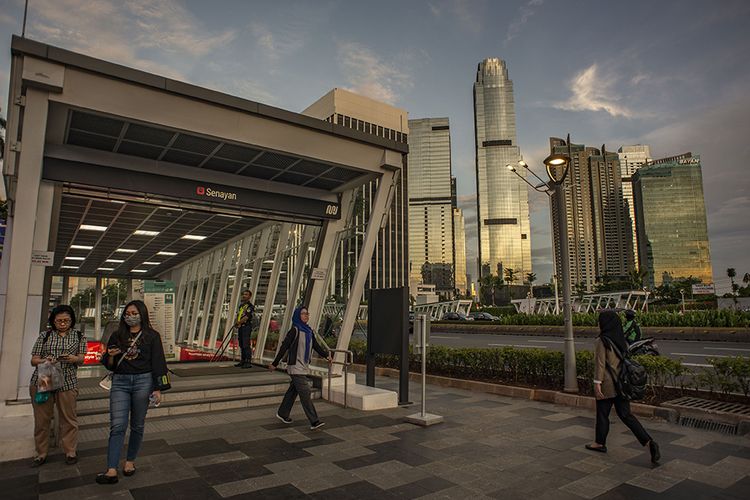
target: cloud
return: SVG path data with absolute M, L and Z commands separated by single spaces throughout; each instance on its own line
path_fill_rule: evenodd
M 519 9 L 519 16 L 512 20 L 508 28 L 504 42 L 503 42 L 506 47 L 508 43 L 521 33 L 523 27 L 535 13 L 537 8 L 543 4 L 544 0 L 529 0 L 528 2 L 522 5 Z
M 149 3 L 144 0 L 131 0 L 122 2 L 113 0 L 37 0 L 30 3 L 28 34 L 32 37 L 76 51 L 171 77 L 185 79 L 182 73 L 176 67 L 195 63 L 195 59 L 205 55 L 230 42 L 234 37 L 234 32 L 230 30 L 214 33 L 208 32 L 194 16 L 174 0 L 164 0 L 157 3 Z M 171 64 L 165 64 L 159 60 L 169 59 Z
M 566 101 L 555 103 L 554 108 L 573 111 L 604 111 L 614 117 L 621 116 L 627 118 L 635 118 L 635 113 L 625 106 L 618 103 L 620 99 L 612 89 L 617 81 L 616 75 L 608 74 L 602 75 L 596 63 L 576 74 L 569 83 L 569 89 L 572 94 Z
M 250 28 L 257 44 L 260 48 L 264 56 L 272 60 L 277 60 L 291 54 L 305 46 L 305 38 L 301 33 L 305 32 L 307 24 L 301 23 L 292 23 L 279 29 L 281 36 L 278 36 L 267 27 L 267 25 L 255 22 L 250 24 Z
M 462 30 L 470 33 L 477 34 L 481 32 L 483 28 L 484 13 L 486 8 L 486 2 L 483 0 L 437 0 L 426 3 L 433 17 L 440 18 L 446 13 L 445 19 L 451 23 L 451 27 L 457 26 Z
M 401 91 L 412 87 L 413 83 L 411 75 L 403 71 L 397 66 L 382 60 L 378 55 L 363 45 L 353 42 L 339 43 L 338 54 L 339 62 L 343 73 L 348 79 L 349 90 L 386 103 L 393 104 L 398 100 Z

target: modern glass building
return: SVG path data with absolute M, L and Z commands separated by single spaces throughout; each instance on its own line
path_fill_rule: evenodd
M 467 295 L 468 283 L 466 260 L 465 223 L 463 213 L 460 208 L 453 208 L 453 241 L 455 265 L 454 270 L 455 288 L 461 295 Z
M 700 156 L 689 153 L 653 161 L 640 168 L 633 177 L 635 209 L 640 261 L 649 274 L 648 279 L 651 286 L 659 286 L 673 278 L 694 276 L 707 284 L 713 281 L 708 237 L 707 222 L 702 180 Z
M 413 296 L 416 292 L 416 284 L 436 284 L 436 292 L 452 295 L 455 288 L 453 272 L 454 265 L 453 232 L 453 218 L 451 188 L 451 152 L 449 118 L 426 118 L 409 120 L 409 143 L 410 153 L 408 158 L 409 212 L 409 245 L 410 289 Z
M 620 164 L 620 172 L 623 195 L 623 197 L 628 207 L 628 213 L 633 241 L 634 265 L 637 270 L 640 266 L 638 256 L 638 247 L 635 223 L 635 217 L 633 197 L 632 178 L 636 171 L 644 164 L 652 160 L 649 145 L 637 144 L 639 145 L 626 145 L 619 148 L 618 153 Z
M 488 58 L 479 63 L 473 90 L 474 100 L 478 233 L 479 237 L 478 260 L 480 277 L 492 273 L 503 277 L 503 269 L 513 268 L 520 276 L 532 272 L 528 199 L 527 187 L 524 182 L 506 168 L 506 164 L 516 164 L 521 157 L 516 138 L 516 119 L 514 107 L 513 84 L 509 78 L 505 61 L 495 58 Z M 523 169 L 518 174 L 526 175 Z

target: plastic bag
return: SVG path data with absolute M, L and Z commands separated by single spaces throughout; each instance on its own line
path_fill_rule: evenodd
M 47 360 L 38 366 L 37 381 L 37 388 L 38 392 L 51 392 L 62 388 L 63 382 L 63 377 L 62 372 L 58 364 Z

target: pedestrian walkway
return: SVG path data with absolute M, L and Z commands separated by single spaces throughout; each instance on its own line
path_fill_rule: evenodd
M 100 425 L 83 430 L 79 464 L 66 466 L 61 455 L 53 455 L 45 466 L 31 470 L 28 460 L 0 464 L 0 490 L 4 499 L 39 498 L 205 499 L 216 498 L 318 498 L 325 499 L 452 498 L 617 499 L 666 498 L 699 500 L 705 498 L 750 499 L 750 438 L 724 435 L 644 419 L 644 424 L 661 446 L 662 466 L 652 467 L 647 454 L 614 416 L 606 455 L 587 451 L 582 447 L 593 438 L 594 415 L 586 411 L 543 403 L 453 389 L 428 387 L 428 411 L 445 416 L 445 423 L 424 429 L 403 422 L 403 417 L 416 411 L 417 406 L 372 412 L 340 408 L 319 400 L 315 402 L 326 427 L 311 432 L 298 404 L 292 412 L 293 423 L 287 426 L 275 418 L 275 406 L 150 419 L 147 423 L 146 437 L 135 477 L 121 477 L 118 484 L 111 486 L 96 485 L 94 475 L 104 470 L 107 429 Z M 378 386 L 395 389 L 395 381 L 379 378 Z M 419 386 L 412 384 L 412 400 L 418 401 Z

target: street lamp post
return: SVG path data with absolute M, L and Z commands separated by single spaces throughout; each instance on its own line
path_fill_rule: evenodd
M 536 191 L 545 193 L 556 206 L 558 232 L 561 253 L 560 264 L 562 275 L 563 299 L 563 310 L 565 330 L 564 341 L 564 391 L 570 393 L 578 393 L 578 388 L 572 318 L 571 281 L 565 201 L 563 191 L 563 184 L 568 172 L 570 161 L 570 156 L 561 154 L 551 154 L 544 161 L 550 181 L 543 181 L 537 174 L 533 172 L 523 160 L 518 161 L 519 166 L 523 167 L 542 183 L 538 185 L 533 185 L 523 176 L 518 173 L 516 167 L 510 164 L 505 167 L 517 175 L 525 182 Z M 554 175 L 553 169 L 560 166 L 564 167 L 562 175 L 558 178 Z

